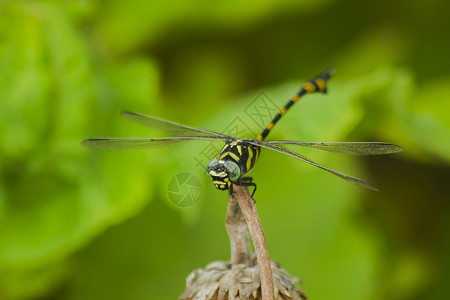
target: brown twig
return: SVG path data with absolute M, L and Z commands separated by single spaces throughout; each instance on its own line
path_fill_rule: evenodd
M 252 198 L 248 187 L 233 185 L 233 194 L 229 193 L 229 209 L 237 209 L 236 205 L 232 203 L 237 201 L 247 224 L 253 242 L 260 271 L 261 290 L 262 296 L 264 300 L 274 300 L 274 291 L 273 278 L 270 260 L 262 226 L 260 221 L 254 201 Z M 237 255 L 232 253 L 232 258 L 239 260 L 240 259 Z M 232 252 L 234 246 L 232 241 Z
M 247 224 L 237 201 L 236 197 L 229 197 L 228 207 L 226 221 L 226 228 L 230 239 L 231 247 L 231 265 L 244 264 L 247 266 L 251 266 L 251 254 L 249 234 Z

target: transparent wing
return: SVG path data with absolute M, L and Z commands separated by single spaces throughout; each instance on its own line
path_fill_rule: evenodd
M 274 141 L 265 141 L 264 143 L 278 146 L 285 145 L 295 145 L 311 147 L 326 151 L 333 152 L 349 154 L 354 155 L 378 155 L 396 153 L 401 152 L 405 149 L 397 145 L 381 142 L 327 142 L 329 143 L 321 142 L 314 142 L 292 141 Z
M 213 136 L 206 137 L 196 136 L 191 137 L 175 137 L 153 138 L 94 138 L 88 139 L 82 142 L 82 145 L 90 148 L 103 149 L 132 149 L 151 148 L 162 147 L 181 142 L 185 141 L 194 140 L 222 140 L 225 138 Z
M 179 136 L 214 136 L 226 138 L 226 135 L 215 132 L 193 127 L 188 126 L 150 116 L 149 116 L 135 112 L 125 111 L 120 114 L 124 117 L 138 124 L 154 129 L 162 131 Z
M 260 142 L 256 140 L 250 140 L 249 143 L 285 154 L 295 158 L 312 165 L 328 172 L 345 180 L 357 185 L 371 190 L 378 191 L 377 188 L 364 181 L 359 179 L 342 173 L 326 167 L 316 163 L 308 158 L 294 152 L 288 149 L 278 145 L 271 144 L 264 142 Z

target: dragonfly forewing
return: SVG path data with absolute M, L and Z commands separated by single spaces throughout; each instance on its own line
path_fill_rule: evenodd
M 175 122 L 169 121 L 135 112 L 125 111 L 120 114 L 124 117 L 136 123 L 144 126 L 150 128 L 169 133 L 178 136 L 215 136 L 225 138 L 229 136 L 212 131 L 202 129 L 180 124 Z
M 206 137 L 195 136 L 191 137 L 175 137 L 153 138 L 94 138 L 88 139 L 82 142 L 82 145 L 90 148 L 103 149 L 134 149 L 153 148 L 162 147 L 181 142 L 193 140 L 223 140 L 223 137 L 212 136 Z
M 292 141 L 263 141 L 268 144 L 280 146 L 285 145 L 296 145 L 310 147 L 326 151 L 332 152 L 349 154 L 354 155 L 376 155 L 389 154 L 401 152 L 404 150 L 402 147 L 393 144 L 381 142 L 314 142 Z

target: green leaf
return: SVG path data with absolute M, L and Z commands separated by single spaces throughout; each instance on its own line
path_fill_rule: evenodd
M 156 100 L 158 76 L 154 64 L 143 58 L 109 65 L 97 59 L 74 24 L 66 7 L 46 2 L 39 3 L 11 3 L 0 17 L 0 38 L 6 42 L 1 44 L 0 54 L 3 58 L 0 67 L 0 146 L 2 189 L 0 196 L 0 287 L 2 296 L 12 299 L 26 297 L 46 290 L 60 281 L 66 269 L 59 263 L 107 227 L 134 214 L 151 199 L 152 181 L 148 180 L 149 172 L 147 167 L 150 160 L 144 152 L 132 153 L 120 152 L 102 153 L 84 148 L 80 144 L 82 140 L 96 134 L 120 135 L 123 131 L 119 113 L 125 107 L 147 109 Z
M 327 4 L 330 0 L 313 1 L 309 0 L 297 1 L 288 0 L 280 1 L 269 0 L 259 1 L 249 1 L 245 3 L 225 1 L 216 1 L 212 3 L 207 3 L 200 1 L 184 1 L 180 0 L 168 2 L 161 2 L 134 0 L 125 2 L 118 0 L 103 2 L 98 9 L 102 12 L 97 21 L 98 29 L 106 39 L 111 49 L 119 52 L 125 52 L 142 45 L 143 43 L 152 44 L 165 32 L 175 26 L 181 26 L 185 29 L 195 29 L 214 34 L 214 29 L 237 30 L 241 31 L 269 16 L 276 11 L 288 11 L 294 8 L 301 8 L 305 12 L 309 11 Z

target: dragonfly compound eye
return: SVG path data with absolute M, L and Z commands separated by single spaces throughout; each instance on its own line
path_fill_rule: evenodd
M 219 162 L 217 158 L 215 158 L 211 160 L 207 165 L 206 170 L 209 176 L 210 172 L 210 171 L 214 170 L 218 166 Z
M 231 181 L 237 181 L 240 177 L 240 169 L 238 165 L 235 162 L 231 161 L 226 161 L 224 164 L 225 169 L 228 174 Z

